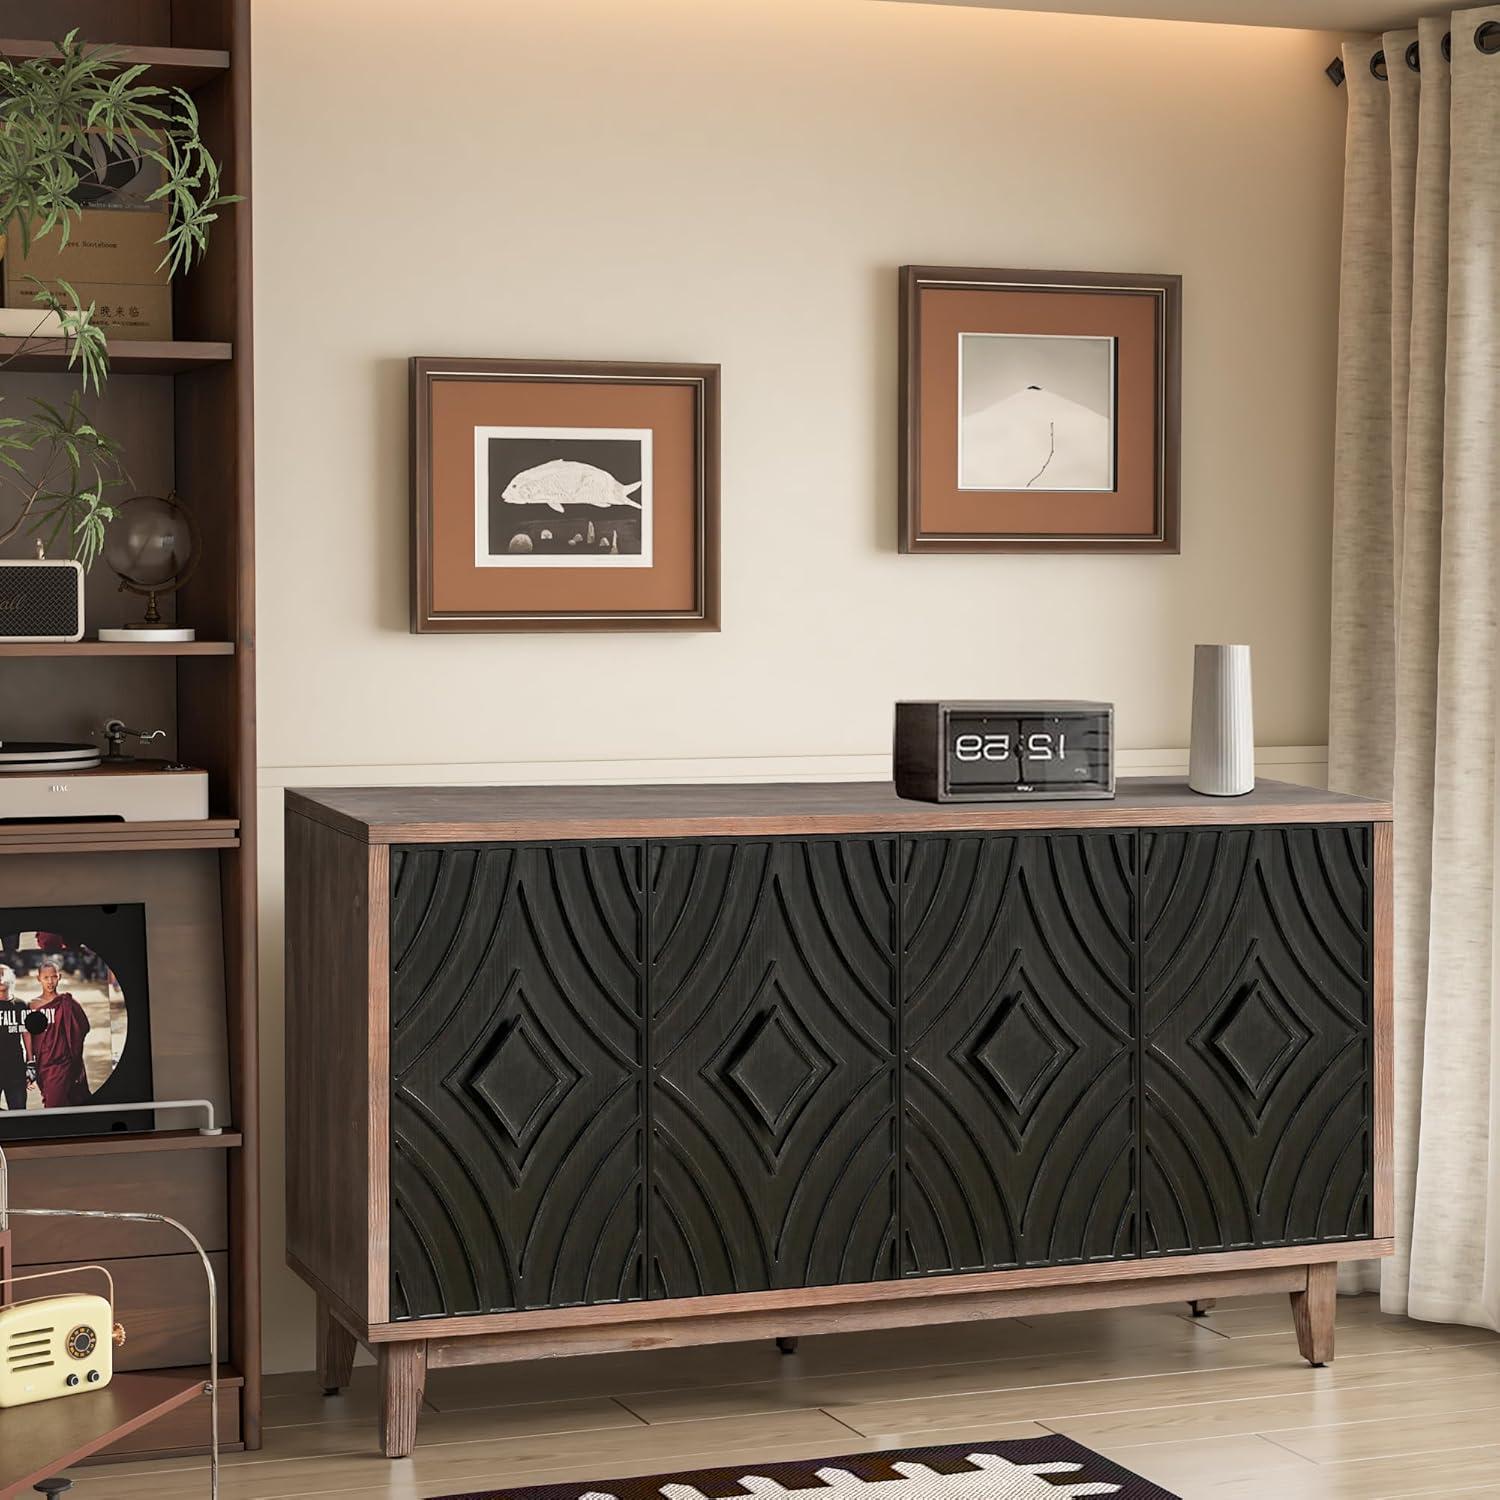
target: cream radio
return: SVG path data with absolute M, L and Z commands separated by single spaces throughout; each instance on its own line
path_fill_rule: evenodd
M 124 1343 L 125 1332 L 113 1319 L 113 1282 L 105 1268 L 94 1266 L 17 1278 L 17 1282 L 98 1270 L 110 1284 L 110 1297 L 88 1294 L 71 1294 L 37 1298 L 0 1307 L 0 1408 L 15 1407 L 62 1396 L 84 1394 L 109 1386 L 113 1371 L 113 1347 Z

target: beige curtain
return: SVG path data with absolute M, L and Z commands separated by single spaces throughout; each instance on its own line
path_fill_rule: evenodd
M 1349 110 L 1344 216 L 1334 520 L 1330 785 L 1393 798 L 1396 812 L 1396 1194 L 1398 1251 L 1379 1274 L 1384 1307 L 1421 1318 L 1500 1328 L 1500 983 L 1497 973 L 1497 716 L 1500 712 L 1497 570 L 1500 545 L 1500 51 L 1500 4 L 1421 21 L 1416 29 L 1348 43 L 1344 48 Z

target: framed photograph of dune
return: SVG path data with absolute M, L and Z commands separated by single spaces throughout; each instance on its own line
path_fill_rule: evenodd
M 718 630 L 719 368 L 707 365 L 420 358 L 411 360 L 412 549 L 411 626 L 414 633 L 579 630 Z
M 1174 275 L 1109 274 L 907 266 L 901 272 L 900 550 L 904 552 L 1178 552 L 1181 346 L 1181 278 Z

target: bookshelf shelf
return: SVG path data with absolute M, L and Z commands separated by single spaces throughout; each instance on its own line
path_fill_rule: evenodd
M 28 1161 L 75 1157 L 203 1150 L 234 1150 L 244 1145 L 240 1132 L 225 1129 L 215 1136 L 205 1136 L 194 1130 L 182 1130 L 121 1133 L 99 1136 L 43 1140 L 7 1140 L 0 1136 L 0 1148 L 13 1165 Z
M 148 81 L 160 87 L 179 87 L 192 92 L 222 77 L 230 65 L 230 54 L 224 50 L 157 46 L 114 46 L 104 41 L 92 45 L 113 50 L 123 66 L 145 65 L 148 70 Z M 56 56 L 58 51 L 52 42 L 33 39 L 0 38 L 0 55 L 12 60 L 21 61 Z
M 84 640 L 79 642 L 50 642 L 36 643 L 0 642 L 0 658 L 33 658 L 66 659 L 70 658 L 231 657 L 235 652 L 234 642 L 200 641 L 180 643 L 126 642 L 106 642 Z
M 116 339 L 110 343 L 109 360 L 111 372 L 123 374 L 174 374 L 231 361 L 234 353 L 232 345 L 226 342 L 177 340 L 169 341 Z M 24 339 L 17 337 L 0 337 L 0 360 L 5 366 L 0 372 L 61 372 L 69 369 L 69 349 L 66 341 L 59 339 Z

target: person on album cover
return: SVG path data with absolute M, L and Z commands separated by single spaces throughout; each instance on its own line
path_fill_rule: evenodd
M 28 1056 L 24 1020 L 29 1007 L 15 996 L 16 977 L 13 970 L 0 963 L 0 1098 L 8 1110 L 24 1110 L 26 1106 Z
M 43 993 L 30 1003 L 31 1016 L 45 1016 L 45 1025 L 39 1029 L 27 1028 L 28 1040 L 44 1108 L 54 1108 L 87 1104 L 92 1099 L 84 1063 L 84 1046 L 91 1025 L 83 1008 L 70 993 L 59 993 L 60 972 L 56 963 L 47 961 L 37 970 Z

